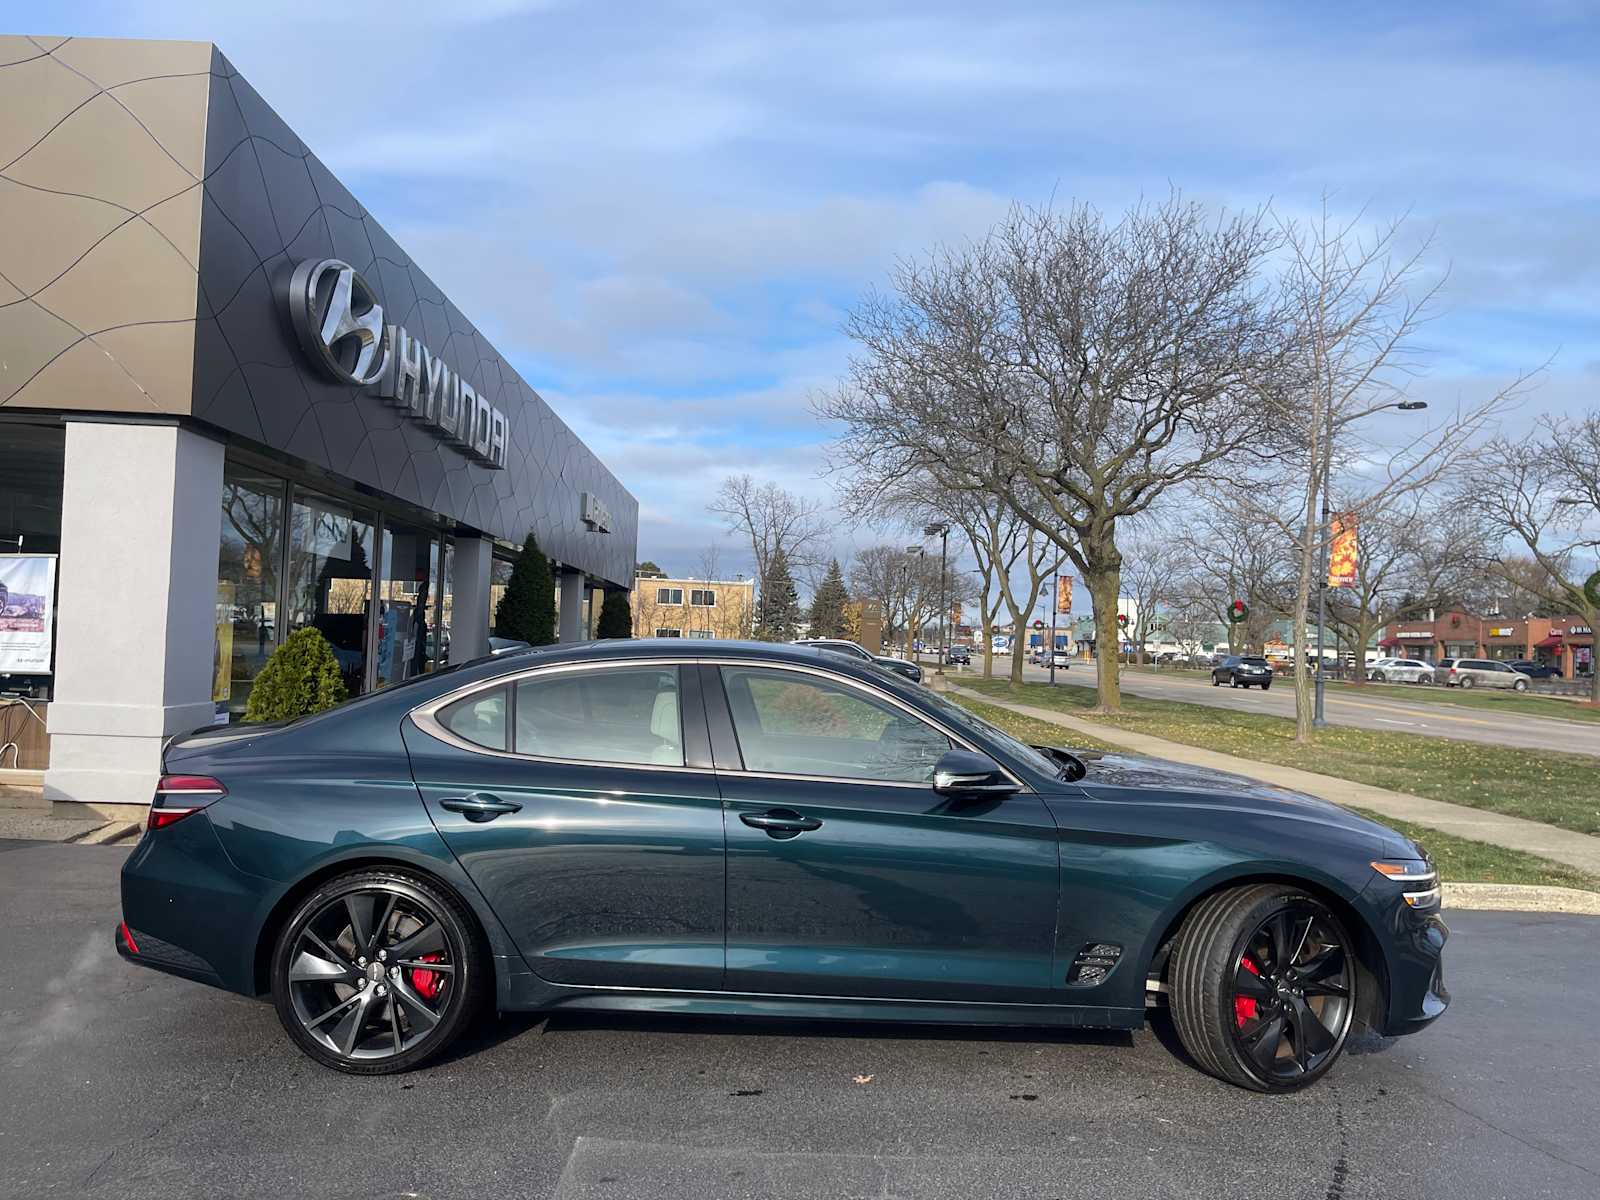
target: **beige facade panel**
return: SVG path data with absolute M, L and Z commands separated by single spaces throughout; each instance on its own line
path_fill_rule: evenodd
M 0 311 L 0 406 L 183 414 L 191 411 L 203 175 L 211 47 L 198 43 L 90 41 L 16 37 L 0 40 L 0 268 L 5 280 Z

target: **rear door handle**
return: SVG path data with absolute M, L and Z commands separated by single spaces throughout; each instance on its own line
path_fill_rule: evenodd
M 487 822 L 499 816 L 520 811 L 521 804 L 503 800 L 491 794 L 478 792 L 462 797 L 445 798 L 439 801 L 441 808 L 464 815 L 470 821 L 477 823 Z
M 818 829 L 822 824 L 821 819 L 805 816 L 788 809 L 776 809 L 763 813 L 740 813 L 740 820 L 748 826 L 766 831 L 771 837 L 783 839 Z

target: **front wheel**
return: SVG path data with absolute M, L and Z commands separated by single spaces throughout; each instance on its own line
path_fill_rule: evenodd
M 1524 692 L 1528 690 L 1529 684 L 1526 679 L 1519 679 L 1514 682 L 1513 687 L 1516 692 Z
M 303 1051 L 323 1065 L 353 1074 L 376 1075 L 410 1070 L 443 1051 L 469 1023 L 480 1005 L 489 970 L 472 915 L 458 899 L 424 876 L 403 870 L 373 869 L 350 872 L 327 881 L 301 903 L 279 934 L 273 956 L 272 995 L 281 1023 Z
M 1263 682 L 1261 685 L 1263 691 L 1269 690 L 1271 686 L 1271 682 L 1269 681 L 1267 682 Z
M 1381 683 L 1386 682 L 1386 676 L 1382 671 L 1372 673 L 1371 679 L 1375 682 Z
M 1353 944 L 1339 919 L 1323 902 L 1299 890 L 1281 885 L 1259 885 L 1222 891 L 1200 902 L 1184 921 L 1172 960 L 1171 1001 L 1174 1023 L 1185 1048 L 1203 1070 L 1219 1078 L 1258 1092 L 1286 1092 L 1306 1086 L 1328 1072 L 1344 1048 L 1355 1011 L 1357 986 Z

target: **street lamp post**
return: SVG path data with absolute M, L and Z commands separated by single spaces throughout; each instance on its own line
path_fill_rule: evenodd
M 1320 573 L 1318 591 L 1318 616 L 1313 727 L 1326 727 L 1324 654 L 1326 615 L 1326 598 L 1329 587 L 1328 577 L 1331 549 L 1331 492 L 1332 442 L 1334 431 L 1333 408 L 1331 403 L 1326 405 L 1326 419 L 1322 471 Z M 1391 407 L 1401 411 L 1419 411 L 1427 408 L 1427 401 L 1411 400 L 1378 405 L 1358 415 L 1363 416 Z M 1364 645 L 1358 652 L 1365 654 Z
M 942 676 L 948 649 L 946 636 L 948 609 L 948 583 L 946 563 L 947 555 L 947 542 L 950 526 L 948 522 L 935 522 L 927 525 L 923 530 L 924 536 L 939 535 L 941 539 L 940 580 L 940 599 L 941 607 L 940 616 L 938 661 L 934 672 Z

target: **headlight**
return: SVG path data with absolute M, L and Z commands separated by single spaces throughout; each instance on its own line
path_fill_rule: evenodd
M 1430 860 L 1384 860 L 1370 862 L 1373 869 L 1393 882 L 1411 885 L 1403 894 L 1404 901 L 1413 908 L 1428 908 L 1439 902 L 1441 892 L 1437 871 Z

